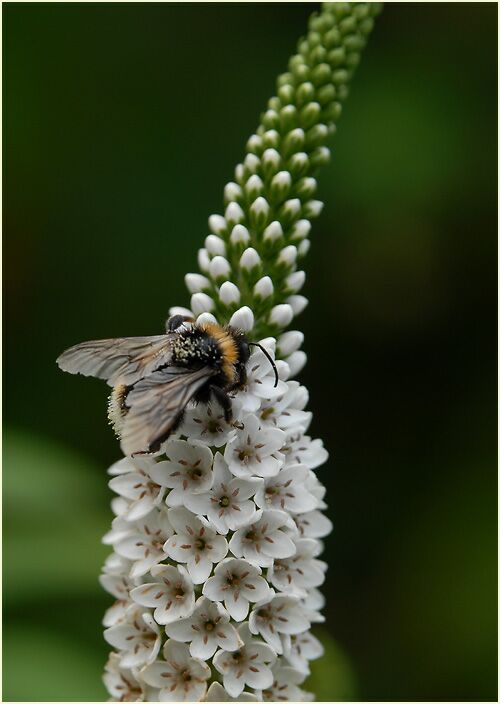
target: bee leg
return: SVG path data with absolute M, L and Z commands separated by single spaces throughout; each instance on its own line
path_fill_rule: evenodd
M 227 423 L 230 424 L 232 423 L 232 404 L 230 396 L 226 392 L 226 391 L 215 385 L 211 387 L 211 391 L 218 402 L 222 408 L 224 414 L 224 418 Z
M 178 315 L 174 315 L 167 319 L 166 324 L 166 332 L 173 332 L 177 330 L 184 322 L 188 321 L 192 322 L 194 320 L 188 316 Z

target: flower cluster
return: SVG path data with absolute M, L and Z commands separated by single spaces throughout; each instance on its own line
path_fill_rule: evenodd
M 197 258 L 201 272 L 185 276 L 191 296 L 190 309 L 174 308 L 169 313 L 187 315 L 201 322 L 217 322 L 238 328 L 263 346 L 277 366 L 278 382 L 263 350 L 254 351 L 247 364 L 247 382 L 232 398 L 233 422 L 228 424 L 217 402 L 189 407 L 178 430 L 152 455 L 122 458 L 109 469 L 115 519 L 104 541 L 113 547 L 101 577 L 102 586 L 116 599 L 104 616 L 105 639 L 113 648 L 104 677 L 110 696 L 117 701 L 308 701 L 312 697 L 300 687 L 309 672 L 309 662 L 322 654 L 322 647 L 310 631 L 311 625 L 322 621 L 323 598 L 318 589 L 324 581 L 326 566 L 318 557 L 332 522 L 323 514 L 325 490 L 314 471 L 328 459 L 322 442 L 309 436 L 308 390 L 294 379 L 306 362 L 300 331 L 283 331 L 308 303 L 299 293 L 306 276 L 297 266 L 309 248 L 310 220 L 321 211 L 313 174 L 330 156 L 324 143 L 340 113 L 350 79 L 379 7 L 368 3 L 332 3 L 311 18 L 309 32 L 290 61 L 289 71 L 278 78 L 277 91 L 247 147 L 247 155 L 224 190 L 226 213 L 209 217 L 210 232 Z

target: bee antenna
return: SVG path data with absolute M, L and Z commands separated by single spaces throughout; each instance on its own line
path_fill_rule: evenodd
M 275 375 L 275 382 L 274 387 L 277 387 L 279 379 L 278 372 L 275 362 L 267 351 L 261 344 L 253 342 L 249 342 L 248 345 L 251 346 L 257 346 L 264 354 L 270 363 L 273 368 Z

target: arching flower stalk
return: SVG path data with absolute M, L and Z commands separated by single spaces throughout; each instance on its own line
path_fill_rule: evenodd
M 318 590 L 324 580 L 326 564 L 318 559 L 332 522 L 325 516 L 324 488 L 314 472 L 328 459 L 321 440 L 311 439 L 307 389 L 294 379 L 306 363 L 302 332 L 286 329 L 308 304 L 300 293 L 306 277 L 300 265 L 308 250 L 311 220 L 320 214 L 323 204 L 315 198 L 317 170 L 330 160 L 326 140 L 334 131 L 349 84 L 380 6 L 374 3 L 331 3 L 310 18 L 308 35 L 301 40 L 286 72 L 278 78 L 276 95 L 270 99 L 256 131 L 247 142 L 247 154 L 224 190 L 225 212 L 209 218 L 210 233 L 198 255 L 199 273 L 188 274 L 185 281 L 191 295 L 190 310 L 176 308 L 170 311 L 242 329 L 275 359 L 279 377 L 277 385 L 269 361 L 260 349 L 254 351 L 247 365 L 247 384 L 233 399 L 234 424 L 227 424 L 217 404 L 189 408 L 179 429 L 154 456 L 123 458 L 110 468 L 115 518 L 105 541 L 115 549 L 105 563 L 101 585 L 117 599 L 105 615 L 105 638 L 114 649 L 106 668 L 105 683 L 113 700 L 130 701 L 311 700 L 311 696 L 300 687 L 309 673 L 309 661 L 322 655 L 322 646 L 310 632 L 311 624 L 322 621 L 323 598 Z

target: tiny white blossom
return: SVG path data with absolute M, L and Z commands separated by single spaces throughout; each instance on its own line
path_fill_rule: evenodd
M 100 585 L 110 594 L 115 597 L 116 601 L 106 611 L 103 620 L 104 627 L 111 627 L 123 621 L 126 617 L 127 610 L 131 603 L 129 596 L 130 589 L 136 586 L 136 582 L 123 574 L 107 574 L 105 573 L 99 576 Z M 128 566 L 125 574 L 129 574 L 131 563 L 127 560 Z
M 163 545 L 173 532 L 167 514 L 166 509 L 162 508 L 146 518 L 136 522 L 132 534 L 126 536 L 116 544 L 115 549 L 119 554 L 133 561 L 130 576 L 134 578 L 145 574 L 156 564 L 165 558 Z
M 185 701 L 189 702 L 200 701 L 205 695 L 207 686 L 206 682 L 210 675 L 210 669 L 206 663 L 191 656 L 187 645 L 169 639 L 165 644 L 163 650 L 164 660 L 154 662 L 141 671 L 141 675 L 145 682 L 160 689 L 160 701 Z
M 176 567 L 169 565 L 157 565 L 151 569 L 151 574 L 155 581 L 138 586 L 131 591 L 131 598 L 140 605 L 155 609 L 154 618 L 157 623 L 165 625 L 181 618 L 186 618 L 192 614 L 195 606 L 195 600 L 193 583 L 184 567 L 180 565 Z
M 313 510 L 318 505 L 314 496 L 310 494 L 305 485 L 310 470 L 303 465 L 296 464 L 285 467 L 276 475 L 265 479 L 263 484 L 255 494 L 255 503 L 260 508 L 271 508 L 294 513 L 304 513 Z
M 309 436 L 298 435 L 296 438 L 290 440 L 282 450 L 286 457 L 287 464 L 293 464 L 297 463 L 304 464 L 311 469 L 315 469 L 326 462 L 328 458 L 328 453 L 324 447 L 320 439 L 311 440 Z
M 299 592 L 304 597 L 308 589 L 320 586 L 325 580 L 326 563 L 315 559 L 321 551 L 321 545 L 315 539 L 299 539 L 295 541 L 296 552 L 293 556 L 283 559 L 276 559 L 268 572 L 269 580 L 274 587 L 284 592 L 292 590 Z
M 243 557 L 263 567 L 270 567 L 275 558 L 285 558 L 295 554 L 296 548 L 292 539 L 282 530 L 285 526 L 290 527 L 291 518 L 285 512 L 273 510 L 265 510 L 256 514 L 257 520 L 250 525 L 239 529 L 233 534 L 229 544 L 231 552 L 238 557 Z
M 265 601 L 258 603 L 250 614 L 249 621 L 249 626 L 251 633 L 261 635 L 264 639 L 278 654 L 282 654 L 283 648 L 280 634 L 296 634 L 304 632 L 310 627 L 310 623 L 297 597 L 283 594 L 276 594 Z
M 190 442 L 197 444 L 201 443 L 210 447 L 220 448 L 227 443 L 230 436 L 235 434 L 234 428 L 225 421 L 224 413 L 217 404 L 212 404 L 208 405 L 200 404 L 192 408 L 187 409 L 183 422 L 182 427 L 183 434 L 190 438 Z
M 141 702 L 146 701 L 145 694 L 145 686 L 139 679 L 137 669 L 125 668 L 120 667 L 120 656 L 112 651 L 109 657 L 103 677 L 104 684 L 114 701 L 129 702 Z M 154 701 L 154 699 L 148 697 L 147 701 Z
M 265 702 L 293 701 L 298 702 L 307 701 L 304 698 L 305 693 L 297 686 L 303 682 L 305 678 L 305 673 L 296 670 L 292 667 L 283 665 L 277 663 L 272 668 L 273 678 L 273 682 L 271 686 L 257 693 L 260 701 Z
M 219 682 L 213 682 L 210 686 L 204 701 L 209 702 L 222 702 L 228 701 L 237 702 L 241 701 L 248 702 L 257 702 L 258 700 L 256 696 L 248 692 L 242 692 L 239 696 L 234 698 L 230 696 Z
M 161 637 L 159 628 L 151 614 L 140 609 L 134 604 L 128 609 L 125 621 L 105 630 L 104 637 L 108 643 L 122 652 L 121 667 L 131 668 L 143 666 L 153 661 L 158 655 L 161 645 Z
M 301 536 L 305 538 L 323 538 L 331 532 L 333 527 L 330 519 L 318 510 L 313 510 L 313 511 L 294 516 L 294 521 Z
M 224 457 L 231 472 L 236 476 L 242 478 L 247 478 L 255 476 L 266 477 L 276 475 L 283 464 L 283 457 L 279 451 L 284 444 L 286 439 L 285 433 L 277 428 L 262 427 L 257 417 L 253 415 L 246 415 L 243 421 L 243 426 L 228 443 L 224 452 Z
M 249 603 L 263 600 L 269 596 L 270 590 L 267 581 L 261 576 L 262 572 L 258 566 L 243 559 L 227 558 L 215 568 L 214 575 L 207 580 L 203 588 L 203 594 L 213 601 L 223 601 L 226 609 L 235 621 L 242 621 L 247 617 L 249 609 Z
M 195 514 L 207 516 L 209 520 L 216 528 L 219 533 L 226 535 L 229 530 L 236 530 L 242 526 L 251 523 L 256 513 L 255 503 L 251 499 L 262 484 L 263 479 L 243 479 L 235 478 L 228 469 L 226 462 L 221 454 L 217 453 L 215 457 L 213 469 L 213 486 L 209 492 L 201 494 L 187 496 L 185 502 L 186 507 Z
M 211 487 L 213 479 L 211 468 L 213 459 L 212 453 L 208 447 L 195 446 L 183 440 L 169 440 L 163 449 L 169 460 L 158 462 L 150 471 L 152 477 L 157 484 L 172 489 L 167 497 L 167 505 L 172 506 L 184 505 L 186 496 L 205 492 Z
M 298 671 L 308 675 L 310 671 L 309 665 L 309 661 L 321 657 L 324 653 L 324 649 L 319 640 L 308 631 L 303 633 L 294 635 L 288 635 L 284 634 L 282 637 L 283 647 L 283 653 L 289 663 Z
M 209 525 L 207 521 L 194 515 L 183 507 L 169 509 L 169 520 L 176 533 L 165 542 L 164 549 L 170 558 L 181 563 L 187 563 L 187 569 L 195 585 L 205 582 L 212 569 L 212 564 L 220 561 L 227 554 L 228 546 L 226 539 L 215 532 Z
M 286 384 L 281 380 L 276 384 L 274 371 L 265 355 L 258 347 L 251 355 L 247 364 L 247 377 L 244 388 L 239 392 L 237 397 L 243 410 L 253 413 L 258 410 L 263 399 L 274 399 L 286 392 L 287 388 Z M 267 345 L 263 345 L 267 350 L 273 358 L 274 353 Z
M 230 622 L 230 617 L 226 610 L 219 603 L 211 601 L 202 595 L 197 601 L 193 614 L 189 617 L 167 625 L 165 629 L 168 636 L 178 641 L 190 643 L 189 649 L 192 656 L 205 661 L 213 656 L 218 647 L 226 651 L 236 651 L 242 644 L 235 627 Z
M 325 603 L 325 597 L 317 588 L 308 589 L 306 596 L 301 598 L 300 601 L 305 614 L 311 623 L 322 623 L 326 620 L 320 612 L 324 607 Z
M 156 462 L 149 458 L 135 458 L 127 457 L 113 466 L 115 476 L 110 480 L 109 485 L 112 490 L 128 500 L 127 508 L 121 515 L 129 521 L 133 521 L 143 518 L 152 511 L 154 507 L 159 505 L 163 499 L 165 490 L 152 479 L 150 472 L 155 467 Z
M 254 323 L 254 315 L 251 309 L 247 306 L 242 306 L 244 307 L 238 309 L 231 317 L 229 322 L 230 326 L 241 330 L 245 332 L 252 330 Z
M 277 656 L 270 646 L 255 639 L 251 636 L 248 626 L 245 622 L 238 628 L 238 633 L 244 645 L 233 653 L 218 651 L 212 660 L 215 667 L 223 676 L 224 687 L 231 697 L 238 697 L 243 691 L 245 684 L 255 689 L 265 689 L 273 683 L 273 676 L 269 664 L 274 664 Z
M 305 202 L 305 207 L 307 211 L 309 217 L 318 217 L 320 214 L 325 204 L 321 201 L 312 199 Z

